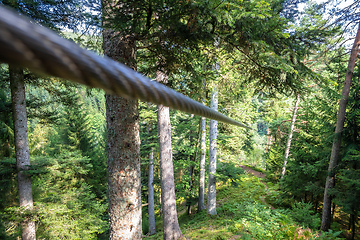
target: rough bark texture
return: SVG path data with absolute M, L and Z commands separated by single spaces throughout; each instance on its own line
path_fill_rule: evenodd
M 17 168 L 18 172 L 17 176 L 18 180 L 19 202 L 20 207 L 29 210 L 33 209 L 33 204 L 32 187 L 31 178 L 24 173 L 23 170 L 27 170 L 30 164 L 29 151 L 28 136 L 27 119 L 26 106 L 25 87 L 23 70 L 9 65 L 11 94 L 13 111 L 15 143 L 15 148 Z M 31 240 L 36 239 L 35 222 L 27 219 L 21 222 L 22 234 L 22 240 Z
M 148 200 L 149 206 L 148 205 L 149 224 L 149 235 L 151 235 L 156 234 L 155 223 L 154 203 L 154 186 L 153 188 L 154 174 L 153 155 L 153 151 L 152 149 L 149 155 L 149 168 L 148 172 L 149 176 L 148 183 Z
M 283 178 L 285 174 L 286 170 L 286 167 L 290 151 L 292 138 L 294 130 L 297 114 L 298 106 L 300 99 L 300 95 L 298 94 L 296 99 L 291 122 L 290 127 L 290 131 L 287 142 L 285 151 L 284 160 L 283 166 L 281 174 L 281 178 Z
M 350 90 L 351 80 L 353 75 L 356 59 L 359 52 L 360 36 L 360 23 L 357 33 L 351 52 L 346 75 L 344 85 L 342 92 L 338 113 L 334 139 L 332 149 L 329 165 L 324 194 L 323 209 L 322 216 L 321 231 L 327 231 L 330 229 L 331 221 L 331 196 L 329 192 L 334 187 L 335 181 L 335 170 L 337 166 L 338 161 L 341 142 L 341 136 L 343 131 L 346 111 L 346 106 Z
M 163 239 L 168 240 L 174 240 L 179 239 L 183 236 L 178 223 L 177 214 L 176 203 L 175 190 L 174 175 L 172 157 L 171 134 L 171 129 L 169 112 L 169 108 L 159 104 L 157 114 L 158 125 L 159 145 L 160 166 L 161 174 L 161 191 L 163 226 Z M 166 75 L 158 70 L 156 79 L 160 82 L 165 83 L 167 82 Z
M 217 158 L 216 160 L 217 150 L 217 121 L 213 120 L 210 120 L 210 137 L 209 160 L 209 169 L 208 192 L 208 206 L 207 210 L 208 214 L 212 215 L 216 215 L 217 214 L 216 207 L 216 179 L 215 175 L 216 171 L 216 164 Z M 211 99 L 211 107 L 212 109 L 217 111 L 218 109 L 218 92 L 216 84 L 212 90 Z
M 140 169 L 140 148 L 138 102 L 137 100 L 129 100 L 116 96 L 106 95 L 106 99 L 107 139 L 108 169 L 109 200 L 110 232 L 110 239 L 142 239 L 142 234 L 141 194 Z M 130 37 L 122 37 L 109 30 L 103 31 L 103 48 L 105 54 L 113 59 L 121 62 L 136 70 L 136 48 L 135 41 Z

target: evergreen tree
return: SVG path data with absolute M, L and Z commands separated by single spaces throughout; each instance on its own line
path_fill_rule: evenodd
M 358 200 L 360 196 L 360 187 L 358 183 L 360 178 L 359 163 L 359 112 L 359 89 L 358 85 L 359 77 L 359 66 L 357 63 L 357 71 L 354 72 L 356 77 L 353 77 L 354 86 L 349 93 L 349 100 L 347 106 L 347 116 L 345 120 L 342 145 L 343 150 L 340 153 L 340 160 L 338 167 L 339 169 L 336 175 L 336 184 L 331 192 L 334 197 L 333 201 L 346 213 L 349 214 L 349 222 L 348 229 L 351 230 L 351 239 L 355 239 L 356 225 L 358 219 L 360 207 Z
M 18 180 L 19 202 L 20 207 L 24 210 L 33 210 L 33 204 L 32 185 L 30 177 L 23 171 L 28 169 L 30 165 L 27 121 L 26 106 L 25 87 L 22 69 L 10 66 L 9 68 L 10 76 L 10 81 L 12 100 L 14 126 L 15 146 L 15 150 L 18 174 L 17 175 Z M 31 218 L 25 217 L 21 224 L 22 228 L 22 239 L 27 240 L 36 239 L 35 222 Z
M 202 117 L 201 120 L 201 153 L 199 171 L 200 171 L 199 182 L 199 198 L 198 205 L 199 211 L 206 209 L 205 202 L 205 169 L 206 149 L 206 118 Z
M 324 195 L 323 212 L 322 219 L 321 230 L 326 231 L 330 230 L 331 218 L 331 196 L 329 192 L 334 187 L 335 183 L 335 169 L 337 165 L 338 161 L 341 142 L 341 136 L 343 131 L 345 118 L 347 100 L 349 95 L 351 81 L 354 70 L 355 64 L 359 50 L 360 40 L 360 23 L 359 28 L 352 48 L 347 71 L 339 105 L 339 109 L 338 114 L 334 140 L 329 164 L 328 175 L 326 182 Z
M 138 100 L 128 100 L 118 96 L 106 95 L 107 143 L 108 165 L 109 206 L 110 226 L 110 239 L 141 239 L 142 235 L 141 222 L 141 189 L 140 176 L 141 172 L 140 165 L 140 146 L 139 129 Z M 135 13 L 132 4 L 122 3 L 121 8 L 116 8 L 113 1 L 103 1 L 104 22 L 107 23 L 104 27 L 103 36 L 103 48 L 105 54 L 115 60 L 123 63 L 136 70 L 136 42 L 133 34 L 128 35 L 124 32 L 119 33 L 111 19 L 122 16 L 120 15 L 115 15 L 119 9 L 125 9 L 129 12 L 124 16 L 128 17 Z
M 163 240 L 176 240 L 182 238 L 182 233 L 180 229 L 178 221 L 177 214 L 175 191 L 174 173 L 171 140 L 171 128 L 170 121 L 169 108 L 162 105 L 158 105 L 157 111 L 158 121 L 159 143 L 159 152 L 161 175 L 161 192 L 163 219 Z M 162 72 L 159 70 L 156 78 L 158 82 L 167 83 L 167 78 L 166 73 Z

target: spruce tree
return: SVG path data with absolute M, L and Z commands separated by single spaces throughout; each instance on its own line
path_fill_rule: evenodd
M 341 96 L 335 132 L 335 135 L 333 143 L 329 165 L 324 194 L 323 209 L 321 229 L 323 231 L 327 231 L 330 229 L 331 219 L 331 194 L 328 192 L 334 187 L 335 183 L 335 168 L 337 167 L 341 142 L 341 136 L 343 131 L 345 119 L 346 107 L 347 102 L 350 90 L 351 81 L 353 74 L 357 57 L 359 51 L 360 39 L 360 25 L 359 23 L 358 31 L 355 38 L 350 57 L 349 61 L 343 89 Z

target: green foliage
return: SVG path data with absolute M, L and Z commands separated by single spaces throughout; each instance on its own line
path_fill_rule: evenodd
M 342 232 L 340 231 L 334 231 L 330 229 L 328 230 L 330 231 L 326 232 L 321 231 L 321 233 L 319 237 L 315 239 L 324 240 L 331 240 L 346 239 L 344 238 L 338 237 L 340 236 Z
M 321 220 L 318 214 L 315 214 L 314 210 L 312 210 L 313 207 L 311 203 L 297 202 L 296 202 L 292 207 L 290 214 L 293 219 L 299 224 L 301 225 L 305 228 L 317 229 L 320 227 L 321 221 Z
M 284 156 L 285 146 L 281 144 L 277 143 L 274 143 L 271 147 L 270 151 L 266 154 L 266 162 L 267 176 L 269 179 L 274 181 L 279 179 L 281 171 L 282 165 L 283 167 Z
M 297 226 L 294 220 L 304 227 L 317 228 L 319 224 L 316 212 L 321 201 L 331 143 L 340 81 L 344 68 L 341 57 L 337 57 L 327 48 L 328 41 L 338 29 L 326 25 L 328 21 L 321 14 L 321 9 L 311 4 L 299 19 L 299 24 L 291 25 L 292 18 L 286 18 L 284 1 L 151 1 L 138 2 L 130 0 L 122 2 L 124 8 L 117 8 L 114 19 L 107 19 L 115 31 L 134 37 L 139 47 L 138 58 L 140 71 L 153 77 L 157 69 L 165 69 L 169 76 L 170 86 L 196 99 L 206 98 L 207 90 L 202 90 L 202 80 L 217 82 L 221 95 L 219 111 L 258 130 L 253 132 L 220 123 L 218 140 L 219 158 L 217 177 L 219 182 L 230 183 L 220 187 L 218 195 L 218 216 L 211 217 L 202 212 L 196 215 L 182 216 L 180 221 L 188 236 L 197 239 L 228 239 L 237 234 L 243 239 L 278 239 L 315 238 L 315 234 Z M 55 79 L 42 79 L 26 72 L 29 135 L 32 166 L 27 172 L 33 179 L 35 210 L 27 215 L 36 219 L 39 239 L 93 239 L 107 236 L 106 192 L 106 159 L 105 100 L 103 91 L 91 90 L 69 83 L 60 83 Z M 0 77 L 0 232 L 0 238 L 15 238 L 19 236 L 19 223 L 24 216 L 17 207 L 16 173 L 14 159 L 13 129 L 6 67 L 1 64 Z M 171 112 L 174 166 L 177 201 L 190 207 L 196 203 L 199 171 L 198 167 L 199 117 L 179 112 Z M 346 140 L 343 144 L 342 162 L 338 170 L 336 187 L 333 191 L 334 199 L 344 212 L 357 216 L 359 209 L 359 159 L 360 154 L 358 138 L 359 112 L 358 87 L 352 93 L 344 135 Z M 37 21 L 53 28 L 66 27 L 72 29 L 95 12 L 79 15 L 92 1 L 77 2 L 67 1 L 65 5 L 57 1 L 2 1 L 6 5 L 10 5 L 22 13 L 32 16 Z M 291 99 L 285 96 L 299 92 L 304 93 L 286 174 L 278 186 L 282 192 L 267 191 L 257 179 L 242 176 L 243 170 L 236 166 L 239 162 L 266 168 L 270 180 L 275 181 L 279 179 L 289 127 Z M 148 160 L 150 152 L 154 152 L 155 178 L 155 200 L 159 199 L 160 191 L 157 146 L 156 106 L 140 103 L 140 114 L 143 202 L 146 202 Z M 101 39 L 84 35 L 63 34 L 98 53 Z M 284 208 L 292 205 L 292 210 L 272 210 L 260 200 L 266 197 Z M 321 234 L 320 239 L 332 239 L 338 237 L 339 231 Z M 311 71 L 307 62 L 321 71 L 322 76 Z M 314 92 L 304 88 L 313 83 L 318 84 Z M 217 73 L 210 68 L 216 62 L 221 66 Z M 266 131 L 273 138 L 265 145 Z M 218 49 L 213 46 L 215 36 L 220 42 Z M 74 7 L 80 10 L 63 18 Z M 328 54 L 317 56 L 324 48 Z M 148 228 L 146 219 L 142 228 Z M 313 65 L 319 58 L 323 62 Z M 135 9 L 129 14 L 129 8 Z M 161 204 L 157 201 L 157 210 Z
M 71 239 L 96 239 L 98 234 L 105 232 L 107 228 L 106 214 L 107 204 L 103 200 L 96 198 L 91 186 L 87 184 L 85 180 L 91 168 L 90 159 L 82 156 L 77 152 L 60 154 L 54 158 L 38 157 L 32 160 L 33 165 L 31 170 L 27 172 L 32 175 L 33 194 L 35 207 L 33 212 L 29 213 L 36 221 L 37 225 L 37 238 L 56 239 L 64 238 Z M 4 224 L 9 228 L 9 235 L 12 236 L 17 233 L 19 224 L 25 215 L 19 208 L 15 207 L 6 207 L 3 211 Z M 0 166 L 4 166 L 10 162 L 2 161 Z
M 216 175 L 217 181 L 225 183 L 229 180 L 231 181 L 231 185 L 237 186 L 239 184 L 237 183 L 240 179 L 240 175 L 244 174 L 244 170 L 240 167 L 231 162 L 219 162 L 217 166 L 217 170 Z
M 180 226 L 185 237 L 191 239 L 231 239 L 235 238 L 248 239 L 317 239 L 316 233 L 309 229 L 304 229 L 296 224 L 292 219 L 292 215 L 289 211 L 277 210 L 272 210 L 261 202 L 261 198 L 266 193 L 264 184 L 260 183 L 256 177 L 249 177 L 242 175 L 241 180 L 238 186 L 229 186 L 222 184 L 218 189 L 218 194 L 217 198 L 218 204 L 218 214 L 214 216 L 207 215 L 205 211 L 191 215 L 185 214 L 179 217 Z M 156 235 L 147 237 L 150 239 L 161 239 L 163 234 L 159 231 Z M 327 233 L 328 239 L 334 239 L 335 234 Z

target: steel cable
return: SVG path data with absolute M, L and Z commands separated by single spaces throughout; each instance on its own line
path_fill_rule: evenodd
M 52 31 L 35 23 L 31 23 L 31 20 L 24 17 L 20 17 L 17 13 L 0 6 L 0 61 L 28 68 L 32 71 L 66 79 L 92 87 L 104 89 L 107 93 L 118 95 L 125 98 L 132 99 L 139 99 L 146 102 L 151 102 L 158 105 L 161 104 L 169 107 L 178 110 L 246 128 L 251 129 L 251 128 L 220 113 L 209 108 L 162 84 L 151 80 L 126 66 L 107 57 L 102 57 L 90 51 L 84 49 L 72 42 L 62 38 Z

